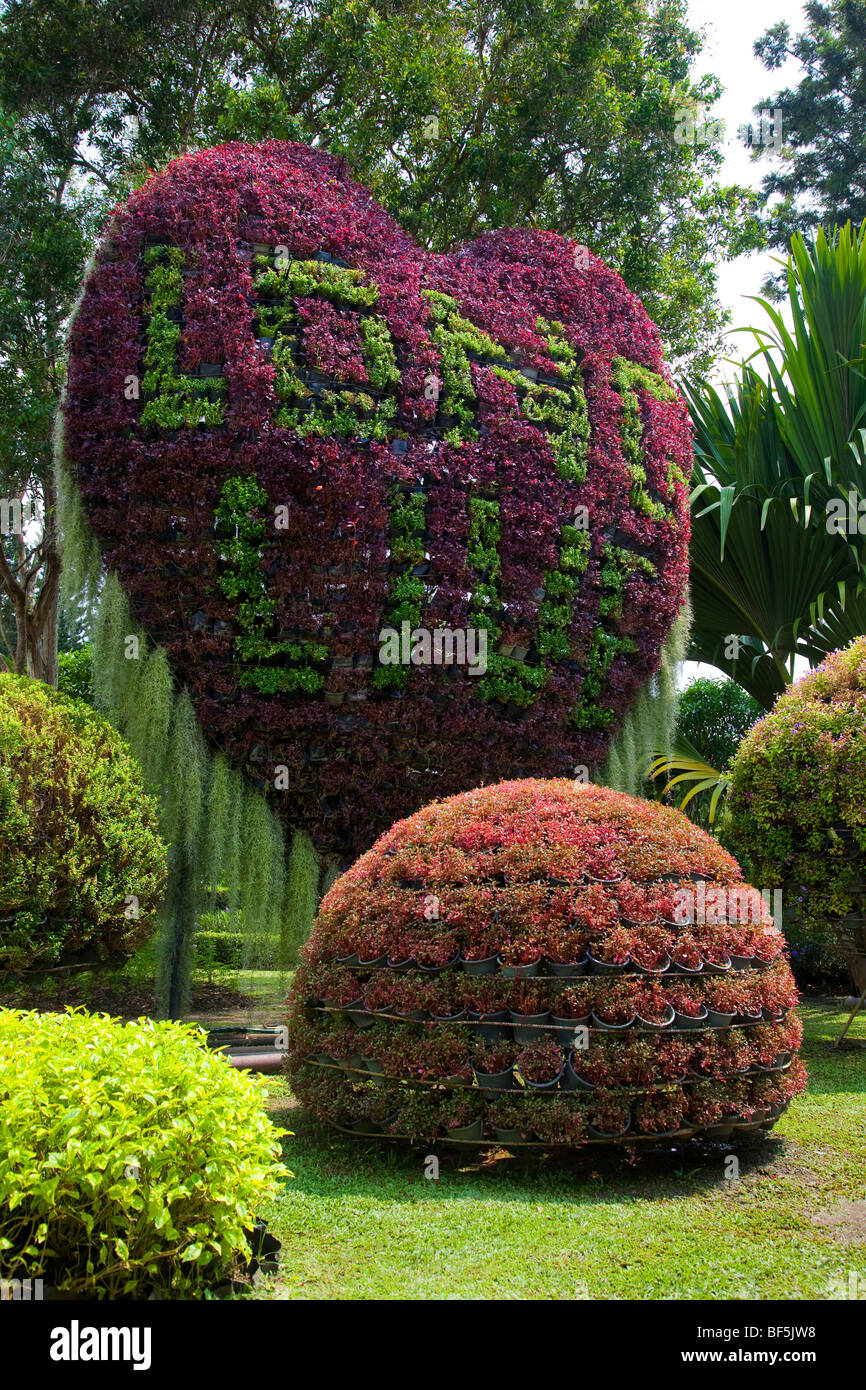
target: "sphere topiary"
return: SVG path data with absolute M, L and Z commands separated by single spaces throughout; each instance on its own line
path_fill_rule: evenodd
M 427 255 L 327 153 L 273 141 L 259 146 L 234 144 L 184 157 L 139 188 L 115 214 L 93 267 L 71 332 L 64 454 L 107 564 L 117 570 L 136 619 L 166 652 L 212 742 L 272 795 L 290 824 L 310 831 L 320 848 L 355 854 L 394 820 L 430 798 L 517 771 L 550 775 L 600 766 L 624 714 L 658 668 L 661 648 L 683 604 L 686 584 L 691 446 L 687 409 L 664 364 L 658 331 L 619 277 L 595 256 L 556 233 L 524 229 L 492 232 L 448 255 Z
M 793 684 L 745 737 L 730 767 L 731 785 L 724 830 L 737 851 L 749 860 L 752 873 L 765 888 L 782 888 L 786 913 L 818 947 L 836 946 L 837 938 L 861 988 L 866 987 L 866 967 L 857 964 L 855 952 L 857 935 L 866 953 L 866 719 L 866 637 L 860 637 Z
M 320 1118 L 343 1128 L 421 1139 L 576 1145 L 603 1139 L 632 1141 L 664 1134 L 718 1136 L 770 1127 L 805 1082 L 797 1053 L 802 1028 L 791 1012 L 797 996 L 780 933 L 730 855 L 675 809 L 576 781 L 530 779 L 491 786 L 433 803 L 394 826 L 334 884 L 322 904 L 291 993 L 288 1062 L 295 1094 Z
M 149 937 L 167 877 L 167 851 L 159 833 L 158 805 L 148 793 L 140 771 L 117 732 L 88 705 L 65 696 L 28 677 L 4 674 L 0 676 L 0 972 L 24 972 L 121 962 Z
M 235 1272 L 251 1255 L 247 1234 L 286 1169 L 279 1163 L 279 1143 L 264 1111 L 258 1079 L 232 1069 L 225 1058 L 209 1049 L 199 1028 L 144 1020 L 132 1024 L 80 1011 L 42 1014 L 3 1009 L 0 1017 L 0 1274 L 4 1278 L 40 1278 L 72 1297 L 194 1296 Z

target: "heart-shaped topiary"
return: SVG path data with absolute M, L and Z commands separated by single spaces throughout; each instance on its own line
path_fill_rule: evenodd
M 687 564 L 690 434 L 685 404 L 670 383 L 655 327 L 619 277 L 583 248 L 550 231 L 494 231 L 448 256 L 427 255 L 328 154 L 275 141 L 256 147 L 234 144 L 179 160 L 136 192 L 116 214 L 98 253 L 73 327 L 65 421 L 66 454 L 107 565 L 116 569 L 137 617 L 187 686 L 209 740 L 280 799 L 287 821 L 310 830 L 319 844 L 353 853 L 425 800 L 508 775 L 559 774 L 600 765 L 623 713 L 657 668 L 662 645 L 684 600 Z

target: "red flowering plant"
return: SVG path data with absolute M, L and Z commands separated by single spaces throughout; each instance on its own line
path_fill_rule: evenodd
M 377 1061 L 397 1088 L 430 1088 L 423 1112 L 426 1135 L 447 1130 L 453 1100 L 475 1071 L 485 1077 L 516 1064 L 525 1081 L 541 1086 L 558 1076 L 566 1058 L 602 1103 L 635 1108 L 648 1096 L 674 1108 L 680 1094 L 686 1123 L 694 1133 L 737 1111 L 744 1066 L 769 1066 L 799 1047 L 799 1026 L 776 1014 L 797 997 L 784 954 L 767 965 L 689 976 L 659 968 L 668 952 L 689 964 L 703 962 L 704 924 L 659 921 L 675 881 L 638 877 L 640 864 L 677 865 L 684 884 L 741 885 L 738 867 L 718 844 L 673 809 L 574 781 L 520 781 L 483 787 L 435 803 L 396 825 L 337 882 L 324 900 L 291 995 L 288 1068 L 299 1102 L 328 1119 L 332 1096 L 310 1082 L 318 1068 L 307 1060 L 336 1047 L 340 1060 L 356 1055 Z M 575 962 L 575 941 L 624 968 L 570 980 L 550 969 L 549 961 Z M 585 873 L 601 845 L 622 877 L 615 886 L 565 876 L 561 850 L 567 849 L 574 875 Z M 671 1010 L 697 1020 L 705 1008 L 735 1017 L 732 1023 L 677 1032 L 667 1023 Z M 539 1134 L 541 1143 L 563 1142 L 565 1111 L 553 1125 L 529 1120 L 500 1127 Z M 376 1015 L 372 1028 L 344 1025 L 338 1012 L 359 999 Z M 721 953 L 741 944 L 742 923 L 724 922 L 712 928 Z M 351 964 L 353 954 L 373 950 L 404 967 L 359 970 Z M 512 881 L 517 858 L 505 873 L 501 855 L 514 844 L 537 878 Z M 516 1042 L 515 1029 L 526 1015 L 538 1016 L 536 1041 L 527 1049 Z M 490 1138 L 494 1087 L 472 1087 Z M 421 1131 L 411 1101 L 403 1129 L 396 1120 L 390 1132 L 411 1137 Z M 591 1023 L 585 1038 L 576 1035 L 577 1022 L 592 1015 L 623 1032 L 613 1034 Z M 448 846 L 462 854 L 464 882 L 438 883 L 437 871 L 451 878 L 456 862 Z M 688 1072 L 690 1065 L 713 1081 L 717 1091 L 698 1090 L 704 1104 L 692 1107 L 689 1096 L 706 1083 Z M 423 862 L 424 888 L 405 887 L 402 864 L 419 872 Z M 510 1100 L 551 1102 L 528 1086 Z M 511 961 L 529 965 L 532 974 L 513 979 Z M 548 869 L 543 847 L 552 841 L 558 850 Z M 333 1072 L 337 1085 L 355 1085 L 347 1073 Z M 723 1103 L 727 1085 L 734 1087 L 734 1104 Z M 561 1091 L 568 1105 L 582 1093 Z M 325 999 L 337 1001 L 330 1012 L 320 1008 Z M 569 1142 L 584 1142 L 578 1125 Z
M 516 1061 L 516 1069 L 519 1077 L 526 1081 L 539 1083 L 550 1082 L 562 1072 L 564 1063 L 562 1055 L 554 1042 L 548 1038 L 539 1038 L 521 1050 Z
M 527 1110 L 532 1127 L 540 1142 L 554 1146 L 571 1146 L 581 1142 L 585 1136 L 585 1111 L 573 1098 L 557 1094 L 551 1097 L 528 1097 L 523 1103 Z
M 632 980 L 618 978 L 606 983 L 604 988 L 597 987 L 593 1007 L 594 1015 L 606 1023 L 620 1025 L 634 1019 L 639 996 L 638 992 L 640 987 Z
M 672 940 L 670 948 L 671 959 L 677 964 L 692 970 L 696 970 L 700 968 L 703 962 L 703 955 L 700 944 L 694 935 L 689 932 L 685 932 L 680 936 Z
M 687 409 L 665 366 L 658 332 L 621 278 L 595 257 L 578 266 L 569 238 L 536 229 L 495 230 L 447 255 L 430 256 L 409 238 L 333 155 L 296 144 L 272 141 L 257 145 L 230 144 L 175 159 L 116 208 L 95 258 L 70 335 L 64 447 L 89 523 L 148 635 L 165 649 L 179 687 L 187 688 L 210 743 L 267 788 L 288 823 L 308 829 L 319 846 L 350 856 L 430 797 L 445 797 L 508 772 L 518 749 L 524 775 L 565 775 L 578 763 L 598 767 L 624 714 L 658 667 L 660 650 L 685 599 L 692 450 Z M 469 660 L 413 660 L 401 648 L 403 622 L 410 630 L 484 633 L 487 670 L 471 674 Z M 601 844 L 590 865 L 599 877 L 623 874 L 614 850 Z M 288 768 L 289 797 L 273 789 L 276 767 Z M 397 651 L 380 643 L 385 629 L 396 634 Z M 413 728 L 426 730 L 420 757 Z
M 602 1134 L 616 1136 L 625 1133 L 629 1125 L 630 1113 L 628 1104 L 621 1098 L 609 1095 L 597 1098 L 593 1097 L 587 1106 L 587 1123 Z
M 497 1074 L 508 1070 L 513 1064 L 517 1055 L 517 1050 L 513 1041 L 506 1041 L 495 1043 L 488 1043 L 478 1039 L 474 1044 L 471 1053 L 471 1063 L 475 1070 L 487 1074 Z
M 673 976 L 665 988 L 666 997 L 678 1013 L 691 1017 L 696 1017 L 700 1016 L 704 1007 L 704 990 L 699 986 L 694 986 L 691 981 L 682 981 Z
M 637 1112 L 635 1127 L 638 1131 L 646 1133 L 672 1133 L 679 1129 L 685 1109 L 685 1099 L 681 1091 L 671 1089 L 648 1096 L 640 1102 Z
M 636 964 L 648 970 L 662 970 L 669 960 L 669 934 L 663 927 L 646 925 L 632 929 L 630 937 L 628 953 Z
M 621 964 L 629 960 L 632 941 L 632 933 L 624 925 L 619 925 L 603 936 L 590 939 L 589 948 L 590 952 L 597 960 L 614 964 Z

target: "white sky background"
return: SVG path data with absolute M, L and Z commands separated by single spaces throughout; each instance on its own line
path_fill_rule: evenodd
M 780 20 L 787 20 L 793 35 L 802 32 L 806 26 L 799 0 L 721 0 L 689 0 L 688 13 L 692 26 L 705 32 L 705 46 L 692 71 L 697 78 L 708 72 L 718 76 L 725 90 L 710 114 L 725 121 L 724 163 L 719 172 L 720 183 L 738 183 L 759 189 L 763 175 L 770 169 L 773 153 L 755 162 L 737 136 L 737 128 L 755 120 L 753 106 L 783 88 L 795 85 L 803 70 L 795 60 L 768 72 L 753 54 L 753 42 Z M 760 322 L 762 310 L 746 296 L 759 293 L 762 280 L 775 266 L 776 251 L 740 257 L 719 267 L 719 298 L 732 312 L 732 329 Z M 729 340 L 730 355 L 739 358 L 753 341 L 748 335 L 736 333 Z
M 795 60 L 768 72 L 753 53 L 753 42 L 780 20 L 786 20 L 793 35 L 804 31 L 805 23 L 800 0 L 693 0 L 689 0 L 688 13 L 691 24 L 705 33 L 704 47 L 693 69 L 695 78 L 710 72 L 719 78 L 725 90 L 710 114 L 725 121 L 724 161 L 718 176 L 721 183 L 736 183 L 759 189 L 763 175 L 771 167 L 772 153 L 755 162 L 737 136 L 738 127 L 756 120 L 752 107 L 781 89 L 795 85 L 803 70 Z M 760 293 L 761 280 L 777 267 L 774 258 L 780 254 L 777 250 L 737 258 L 719 267 L 718 292 L 721 302 L 732 312 L 731 332 L 727 340 L 727 353 L 738 361 L 755 344 L 750 335 L 732 331 L 761 321 L 763 310 L 748 297 Z M 685 662 L 679 680 L 681 688 L 699 676 L 720 677 L 719 669 L 701 663 Z M 733 376 L 733 367 L 720 362 L 717 376 L 723 380 Z

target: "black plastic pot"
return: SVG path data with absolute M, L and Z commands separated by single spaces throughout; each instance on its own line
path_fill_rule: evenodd
M 499 957 L 495 955 L 479 960 L 467 960 L 459 955 L 458 960 L 465 973 L 471 976 L 485 976 L 497 973 L 499 969 Z
M 414 1025 L 413 1031 L 419 1035 L 423 1032 L 423 1023 L 427 1020 L 428 1016 L 426 1012 L 422 1010 L 417 1010 L 403 1011 L 393 1010 L 395 1016 L 402 1022 L 410 1023 Z
M 560 1042 L 573 1042 L 575 1030 L 579 1027 L 589 1027 L 591 1022 L 591 1015 L 587 1014 L 579 1018 L 574 1019 L 551 1015 L 551 1027 L 549 1031 Z
M 396 1111 L 382 1122 L 374 1121 L 366 1118 L 362 1118 L 353 1122 L 349 1127 L 355 1133 L 362 1135 L 382 1135 L 386 1130 L 386 1128 L 396 1120 L 398 1112 Z
M 434 1017 L 436 1022 L 445 1024 L 461 1022 L 469 1016 L 469 1012 L 465 1007 L 457 1013 L 452 1015 L 435 1015 Z
M 576 978 L 585 977 L 589 963 L 589 956 L 584 956 L 581 960 L 569 963 L 554 962 L 549 958 L 545 958 L 545 969 L 548 976 L 559 978 Z
M 483 1116 L 479 1116 L 468 1125 L 454 1128 L 448 1129 L 445 1137 L 449 1140 L 457 1142 L 477 1142 L 483 1139 Z
M 494 1133 L 498 1141 L 504 1145 L 521 1143 L 526 1142 L 526 1132 L 515 1128 L 494 1127 Z
M 730 957 L 726 964 L 721 964 L 712 962 L 705 958 L 703 965 L 702 972 L 704 975 L 717 976 L 723 976 L 729 974 L 733 968 Z
M 473 1031 L 487 1043 L 492 1043 L 508 1039 L 512 1036 L 511 1029 L 501 1026 L 509 1021 L 509 1010 L 503 1010 L 485 1014 L 476 1014 L 470 1013 L 470 1017 L 478 1019 Z
M 422 973 L 429 975 L 438 975 L 446 971 L 454 969 L 458 964 L 460 956 L 456 955 L 443 964 L 434 966 L 427 966 L 419 963 L 419 968 Z
M 739 971 L 751 969 L 753 965 L 754 956 L 740 956 L 732 953 L 731 958 L 731 968 L 735 971 Z
M 356 959 L 358 968 L 367 970 L 384 968 L 387 963 L 387 956 L 383 954 L 376 958 L 369 960 Z
M 549 1010 L 537 1014 L 529 1015 L 510 1010 L 510 1020 L 514 1024 L 513 1035 L 516 1042 L 523 1044 L 531 1043 L 539 1038 L 550 1034 L 550 1028 L 543 1025 L 549 1024 L 551 1016 Z
M 587 1082 L 575 1067 L 573 1061 L 575 1054 L 570 1052 L 567 1059 L 563 1079 L 563 1089 L 567 1091 L 593 1091 L 597 1088 L 594 1083 Z
M 729 1013 L 711 1009 L 708 1009 L 707 1027 L 718 1030 L 724 1030 L 730 1028 L 736 1017 L 736 1013 Z
M 668 1015 L 664 1020 L 660 1022 L 646 1019 L 639 1014 L 636 1015 L 636 1023 L 638 1027 L 652 1031 L 660 1031 L 671 1028 L 675 1020 L 676 1013 L 672 1005 L 667 1005 Z
M 668 974 L 672 976 L 674 975 L 681 976 L 688 978 L 695 978 L 703 973 L 704 963 L 695 968 L 689 967 L 681 963 L 671 959 Z
M 412 958 L 408 958 L 402 961 L 395 961 L 387 956 L 386 961 L 387 968 L 398 973 L 405 973 L 415 968 L 415 963 Z
M 610 1023 L 602 1019 L 593 1010 L 591 1017 L 593 1027 L 603 1031 L 622 1033 L 628 1030 L 634 1025 L 637 1016 L 633 1014 L 625 1023 L 617 1024 Z
M 473 1073 L 478 1087 L 485 1099 L 494 1100 L 503 1092 L 514 1089 L 514 1075 L 512 1066 L 499 1073 L 483 1073 L 473 1066 Z
M 707 1027 L 708 1017 L 706 1006 L 702 1005 L 702 1013 L 696 1016 L 688 1015 L 675 1010 L 675 1020 L 671 1026 L 674 1031 L 695 1031 L 702 1030 Z
M 661 978 L 671 972 L 671 964 L 670 957 L 666 957 L 665 964 L 659 967 L 645 967 L 632 957 L 631 963 L 632 967 L 638 975 L 651 978 Z
M 528 1078 L 524 1077 L 518 1072 L 519 1080 L 527 1090 L 546 1093 L 551 1092 L 559 1088 L 564 1075 L 564 1067 L 553 1077 L 543 1082 L 533 1081 Z
M 623 973 L 631 961 L 629 960 L 619 963 L 599 961 L 589 952 L 587 957 L 588 961 L 588 974 L 597 976 L 608 975 L 618 975 Z
M 367 1008 L 359 998 L 350 1004 L 345 1006 L 343 1011 L 357 1028 L 364 1029 L 372 1027 L 375 1021 L 375 1017 Z
M 374 1084 L 380 1087 L 385 1087 L 388 1083 L 388 1079 L 385 1074 L 383 1066 L 378 1060 L 369 1058 L 364 1058 L 364 1068 L 368 1074 L 372 1077 Z
M 755 1014 L 741 1010 L 737 1016 L 742 1023 L 749 1025 L 753 1025 L 763 1021 L 763 1014 L 761 1010 Z
M 534 978 L 538 976 L 541 964 L 541 957 L 534 961 L 526 964 L 512 965 L 504 965 L 501 955 L 498 959 L 500 970 L 503 978 L 511 980 Z

